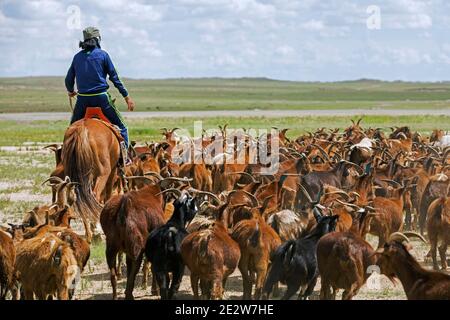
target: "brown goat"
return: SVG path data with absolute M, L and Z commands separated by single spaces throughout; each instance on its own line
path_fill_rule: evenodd
M 222 299 L 226 282 L 229 275 L 234 271 L 238 264 L 240 257 L 240 253 L 239 246 L 229 235 L 223 219 L 223 212 L 228 203 L 219 206 L 216 220 L 212 228 L 194 232 L 185 237 L 181 245 L 181 253 L 183 260 L 191 272 L 191 284 L 195 300 L 198 299 L 198 287 L 199 279 L 202 292 L 202 297 L 209 299 Z
M 135 279 L 141 265 L 146 241 L 149 233 L 154 229 L 164 224 L 163 211 L 163 198 L 159 193 L 162 191 L 158 185 L 147 185 L 141 189 L 127 193 L 123 195 L 113 197 L 107 202 L 100 215 L 100 222 L 106 238 L 106 257 L 108 266 L 110 270 L 111 282 L 113 290 L 113 299 L 117 299 L 117 268 L 116 261 L 117 255 L 121 252 L 126 253 L 127 273 L 127 283 L 125 293 L 126 299 L 133 299 L 133 293 Z
M 69 226 L 61 225 L 55 226 L 47 224 L 43 224 L 35 227 L 30 228 L 26 228 L 23 234 L 23 239 L 30 239 L 34 237 L 42 237 L 49 233 L 51 233 L 55 235 L 63 241 L 70 245 L 74 253 L 80 272 L 83 272 L 84 268 L 86 265 L 90 256 L 90 247 L 88 242 L 84 238 L 73 231 Z
M 427 212 L 430 205 L 433 201 L 440 197 L 444 197 L 447 193 L 447 189 L 450 183 L 449 177 L 444 174 L 436 174 L 430 178 L 428 183 L 422 195 L 420 203 L 419 214 L 419 225 L 421 234 L 423 234 L 426 227 Z
M 179 173 L 179 177 L 184 177 L 193 179 L 192 183 L 192 187 L 199 190 L 212 192 L 212 180 L 211 173 L 209 169 L 207 169 L 206 165 L 202 163 L 200 164 L 193 164 L 187 163 L 189 164 L 183 164 L 180 168 Z
M 16 252 L 12 238 L 10 235 L 2 230 L 0 230 L 0 300 L 5 300 L 7 292 L 12 289 L 13 284 L 14 280 L 14 267 L 16 256 Z
M 393 197 L 388 198 L 384 197 L 376 197 L 373 202 L 373 205 L 377 213 L 371 221 L 370 228 L 370 233 L 378 236 L 378 248 L 383 246 L 390 234 L 401 230 L 403 226 L 403 193 L 413 185 L 409 186 L 401 186 L 394 191 Z
M 450 275 L 440 272 L 427 270 L 420 266 L 416 259 L 409 252 L 411 248 L 409 242 L 407 235 L 419 237 L 422 241 L 426 241 L 422 236 L 411 232 L 406 232 L 403 234 L 399 232 L 392 234 L 383 248 L 379 248 L 376 252 L 378 256 L 377 264 L 380 266 L 381 272 L 391 279 L 398 278 L 401 282 L 408 300 L 433 300 L 442 299 L 446 300 L 450 299 Z
M 17 247 L 16 266 L 19 280 L 22 285 L 25 300 L 34 300 L 34 294 L 39 300 L 44 300 L 51 296 L 56 295 L 58 299 L 63 300 L 69 299 L 69 293 L 79 273 L 79 269 L 77 263 L 74 253 L 69 244 L 61 240 L 55 235 L 51 233 L 47 233 L 42 236 L 37 236 L 30 239 L 26 239 L 19 243 Z
M 441 243 L 439 247 L 439 252 L 441 260 L 441 265 L 443 270 L 446 270 L 447 266 L 446 252 L 447 248 L 450 243 L 450 197 L 441 197 L 432 202 L 428 210 L 427 217 L 427 227 L 428 235 L 431 245 L 431 253 L 433 261 L 433 266 L 436 271 L 438 268 L 436 253 L 439 239 Z
M 243 299 L 251 299 L 253 276 L 256 273 L 255 292 L 254 298 L 257 300 L 260 298 L 264 281 L 266 277 L 271 255 L 281 243 L 280 237 L 265 221 L 260 215 L 258 208 L 254 208 L 256 218 L 243 220 L 236 224 L 234 228 L 231 236 L 239 245 L 241 252 L 241 258 L 239 262 L 239 269 L 243 278 Z
M 367 228 L 372 214 L 367 212 L 367 210 L 360 210 L 356 219 L 353 219 L 353 224 L 351 230 L 347 232 L 335 232 L 327 234 L 320 239 L 317 246 L 317 258 L 318 266 L 321 278 L 321 288 L 320 299 L 336 299 L 336 294 L 338 289 L 344 289 L 342 296 L 342 300 L 352 299 L 367 280 L 370 275 L 367 271 L 370 266 L 375 264 L 376 260 L 374 256 L 374 251 L 368 242 L 364 240 L 361 236 Z

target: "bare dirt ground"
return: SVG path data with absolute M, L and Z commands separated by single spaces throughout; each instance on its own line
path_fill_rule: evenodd
M 288 117 L 325 116 L 344 116 L 367 115 L 411 116 L 416 115 L 443 115 L 450 116 L 450 108 L 443 108 L 441 109 L 333 109 L 289 110 L 261 110 L 257 109 L 249 110 L 236 110 L 182 111 L 169 111 L 141 112 L 137 111 L 133 112 L 122 112 L 124 117 L 130 119 L 157 118 L 197 118 L 228 117 L 267 117 L 271 118 Z M 70 113 L 60 112 L 40 112 L 38 113 L 0 113 L 0 120 L 32 121 L 37 120 L 65 120 L 70 119 Z
M 104 261 L 96 265 L 90 261 L 78 285 L 77 293 L 74 299 L 81 299 L 98 300 L 111 299 L 112 293 L 109 277 L 109 272 Z M 394 284 L 385 277 L 374 272 L 373 274 L 355 297 L 354 300 L 405 300 L 406 296 L 400 283 Z M 226 285 L 225 296 L 225 300 L 236 300 L 242 298 L 242 277 L 238 269 L 230 276 Z M 148 279 L 148 288 L 144 289 L 142 286 L 142 271 L 137 278 L 134 293 L 134 297 L 139 300 L 156 299 L 160 297 L 151 295 L 150 288 L 151 278 Z M 193 297 L 190 283 L 189 270 L 186 268 L 180 289 L 176 299 L 184 299 L 191 300 Z M 430 261 L 424 261 L 424 257 L 428 251 L 428 246 L 413 240 L 413 253 L 426 268 L 431 268 Z M 123 277 L 118 284 L 119 299 L 123 299 L 125 289 L 126 281 Z M 318 299 L 320 291 L 320 278 L 319 280 L 310 299 Z M 370 237 L 370 241 L 374 246 L 377 243 L 376 238 Z M 336 298 L 341 299 L 342 289 L 338 294 Z M 285 289 L 285 286 L 281 284 L 281 295 Z M 297 299 L 296 295 L 291 299 Z M 279 299 L 279 296 L 272 299 Z

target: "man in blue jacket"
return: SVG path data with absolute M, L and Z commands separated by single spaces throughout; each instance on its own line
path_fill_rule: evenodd
M 101 107 L 103 113 L 113 124 L 118 126 L 124 141 L 121 145 L 125 163 L 128 164 L 132 161 L 126 156 L 129 143 L 128 130 L 119 111 L 115 106 L 108 91 L 109 87 L 106 79 L 106 75 L 125 99 L 129 111 L 133 111 L 135 106 L 134 102 L 129 95 L 127 90 L 120 79 L 116 70 L 107 52 L 101 49 L 100 44 L 101 38 L 99 30 L 94 27 L 89 27 L 82 31 L 84 40 L 79 45 L 82 50 L 75 55 L 72 62 L 65 79 L 65 85 L 67 89 L 69 97 L 78 96 L 71 120 L 72 123 L 85 117 L 86 107 Z M 74 89 L 75 79 L 77 85 L 78 93 Z

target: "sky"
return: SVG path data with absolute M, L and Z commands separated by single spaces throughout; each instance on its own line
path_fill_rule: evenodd
M 450 1 L 442 0 L 368 0 L 323 0 L 155 0 L 151 1 L 127 0 L 54 1 L 0 0 L 0 77 L 55 75 L 65 75 L 74 54 L 79 50 L 78 43 L 82 38 L 82 29 L 91 25 L 99 27 L 102 37 L 102 48 L 108 51 L 121 77 L 142 78 L 208 77 L 266 77 L 275 79 L 309 81 L 335 81 L 368 78 L 385 80 L 428 81 L 450 80 Z

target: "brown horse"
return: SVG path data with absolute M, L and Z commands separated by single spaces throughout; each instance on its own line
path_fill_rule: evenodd
M 96 119 L 82 119 L 75 122 L 66 130 L 62 150 L 62 161 L 64 169 L 64 175 L 70 177 L 71 181 L 80 183 L 77 189 L 77 199 L 75 203 L 75 208 L 82 219 L 86 232 L 86 239 L 90 242 L 92 238 L 91 224 L 95 227 L 99 220 L 99 216 L 101 209 L 101 203 L 107 201 L 111 196 L 114 182 L 116 177 L 120 155 L 120 147 L 117 135 L 113 128 L 101 121 Z

